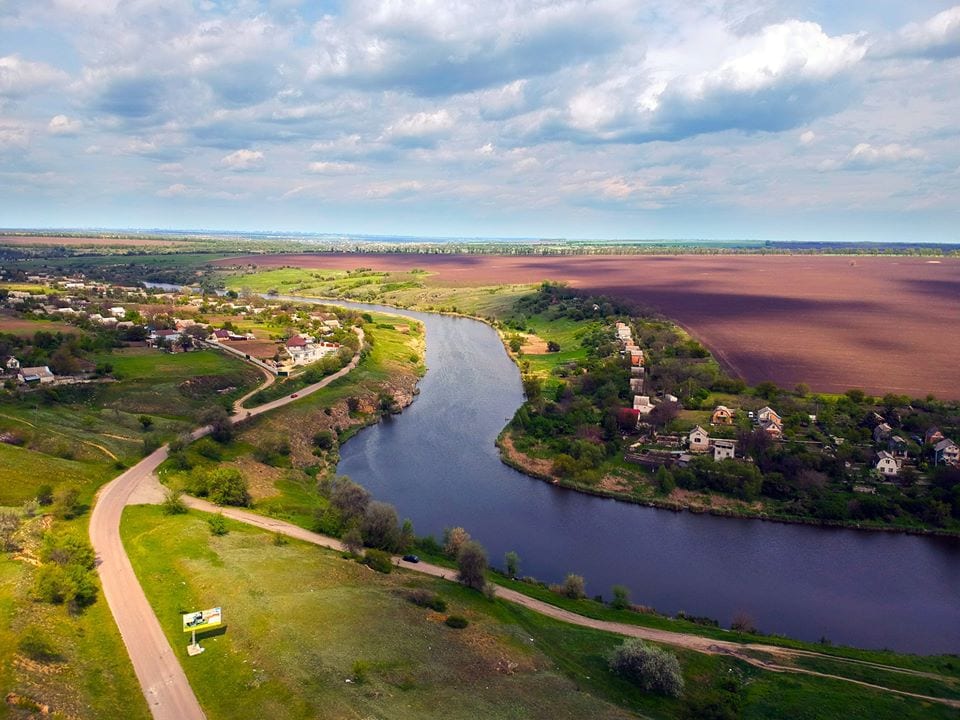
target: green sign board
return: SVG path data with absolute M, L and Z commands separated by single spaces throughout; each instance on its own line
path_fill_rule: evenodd
M 222 613 L 220 607 L 210 609 L 187 613 L 182 616 L 184 632 L 190 632 L 207 630 L 222 625 Z

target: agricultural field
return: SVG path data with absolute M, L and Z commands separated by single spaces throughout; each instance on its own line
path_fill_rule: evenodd
M 78 335 L 83 332 L 75 326 L 61 322 L 46 320 L 37 320 L 15 316 L 4 312 L 0 312 L 0 333 L 6 333 L 23 337 L 31 337 L 38 332 L 60 333 Z
M 156 507 L 132 506 L 125 511 L 121 533 L 137 574 L 209 718 L 326 716 L 431 717 L 576 717 L 621 718 L 634 714 L 655 718 L 702 717 L 703 708 L 722 694 L 748 718 L 938 718 L 951 716 L 948 708 L 862 688 L 841 681 L 764 672 L 734 659 L 677 651 L 688 689 L 680 700 L 645 693 L 609 671 L 605 658 L 622 639 L 603 632 L 569 626 L 450 583 L 401 571 L 384 576 L 334 553 L 228 521 L 228 534 L 214 538 L 201 512 L 167 517 Z M 180 623 L 180 612 L 217 605 L 224 608 L 226 628 L 201 637 L 206 653 L 188 659 Z M 442 613 L 416 606 L 402 596 L 414 587 L 434 593 L 447 605 Z M 453 630 L 442 623 L 448 614 L 459 614 L 470 621 L 466 630 Z
M 960 386 L 955 381 L 955 359 L 960 353 L 960 334 L 942 331 L 960 323 L 960 259 L 950 258 L 751 255 L 628 256 L 362 255 L 325 253 L 321 255 L 244 256 L 222 260 L 220 265 L 293 266 L 310 271 L 352 270 L 359 264 L 377 271 L 408 272 L 415 268 L 429 271 L 432 283 L 458 285 L 469 275 L 469 284 L 538 283 L 545 280 L 562 281 L 589 292 L 620 297 L 655 309 L 683 325 L 730 370 L 751 384 L 769 380 L 788 388 L 803 382 L 819 392 L 843 392 L 854 386 L 879 396 L 890 392 L 922 398 L 930 393 L 946 399 L 960 399 Z

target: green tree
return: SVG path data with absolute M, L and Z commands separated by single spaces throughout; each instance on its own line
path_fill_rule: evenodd
M 458 572 L 458 580 L 468 587 L 481 591 L 486 585 L 486 573 L 488 562 L 486 552 L 480 544 L 472 540 L 468 540 L 461 545 L 457 556 Z
M 610 603 L 611 608 L 621 610 L 629 609 L 631 607 L 631 603 L 628 588 L 622 585 L 614 585 L 612 589 L 613 597 Z
M 505 554 L 505 563 L 507 576 L 514 579 L 518 575 L 520 560 L 519 554 L 513 551 L 510 551 Z
M 248 489 L 247 481 L 237 468 L 220 467 L 207 472 L 207 490 L 210 500 L 219 505 L 248 506 L 251 499 Z

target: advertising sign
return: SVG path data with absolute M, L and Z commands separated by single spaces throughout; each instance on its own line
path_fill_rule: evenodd
M 187 613 L 182 616 L 183 622 L 183 632 L 190 632 L 207 630 L 222 625 L 222 613 L 220 607 L 210 609 Z

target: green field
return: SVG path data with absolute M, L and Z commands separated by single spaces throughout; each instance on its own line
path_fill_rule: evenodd
M 66 607 L 41 603 L 33 599 L 30 589 L 35 569 L 31 564 L 0 552 L 0 689 L 5 697 L 12 692 L 28 703 L 49 705 L 51 717 L 96 720 L 110 718 L 147 720 L 149 713 L 108 606 L 101 595 L 93 605 L 78 613 L 71 612 Z M 38 661 L 26 656 L 19 646 L 26 635 L 38 635 L 47 641 L 58 657 L 49 661 Z M 39 717 L 38 713 L 28 711 L 29 704 L 15 710 L 8 702 L 0 704 L 0 718 L 16 718 Z M 72 526 L 75 533 L 86 534 L 86 517 L 67 523 L 57 523 L 62 526 Z
M 126 509 L 121 533 L 139 578 L 209 717 L 488 717 L 625 717 L 628 712 L 656 718 L 688 717 L 693 703 L 724 678 L 738 678 L 744 718 L 953 718 L 948 708 L 855 686 L 842 681 L 765 672 L 728 658 L 678 651 L 688 688 L 682 700 L 672 700 L 644 693 L 607 671 L 605 656 L 621 639 L 607 633 L 568 626 L 501 601 L 493 602 L 452 583 L 407 573 L 377 574 L 329 551 L 293 541 L 278 546 L 270 534 L 231 522 L 228 536 L 212 537 L 200 513 L 171 517 L 163 516 L 158 508 L 137 506 Z M 227 630 L 201 639 L 208 651 L 196 658 L 187 658 L 179 613 L 216 605 L 223 606 Z M 439 593 L 448 603 L 447 613 L 463 614 L 472 623 L 466 631 L 453 631 L 439 623 L 445 616 L 412 605 L 396 595 L 399 588 L 424 587 Z M 920 680 L 910 688 L 930 688 Z

